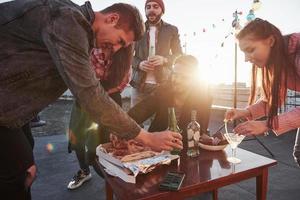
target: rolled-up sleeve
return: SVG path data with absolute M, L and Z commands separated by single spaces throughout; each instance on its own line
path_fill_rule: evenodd
M 267 110 L 266 106 L 267 104 L 264 100 L 260 100 L 258 101 L 254 104 L 247 107 L 247 111 L 248 109 L 251 115 L 249 118 L 250 120 L 254 120 L 260 118 L 264 116 L 266 116 Z
M 278 120 L 278 127 L 273 129 L 273 130 L 276 135 L 280 135 L 286 132 L 300 127 L 300 107 L 296 107 L 296 108 L 288 112 L 283 113 L 277 116 Z
M 274 118 L 274 123 L 277 119 L 278 121 L 278 125 L 277 127 L 273 127 L 273 131 L 276 135 L 280 135 L 286 132 L 297 128 L 300 127 L 300 107 L 298 107 L 290 111 L 280 114 Z M 251 114 L 250 120 L 253 120 L 266 116 L 267 110 L 266 105 L 268 104 L 263 100 L 261 100 L 256 103 L 252 105 L 247 108 L 250 112 Z
M 81 13 L 68 9 L 64 9 L 58 17 L 54 18 L 43 32 L 43 39 L 58 70 L 60 75 L 63 79 L 83 109 L 87 111 L 95 122 L 108 126 L 111 130 L 117 133 L 120 137 L 128 139 L 134 138 L 137 136 L 141 129 L 138 124 L 127 115 L 107 94 L 98 81 L 90 65 L 89 58 L 89 51 L 93 45 L 91 41 L 93 41 L 93 33 L 90 24 L 82 17 Z

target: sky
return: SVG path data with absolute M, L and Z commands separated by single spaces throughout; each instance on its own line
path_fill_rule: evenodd
M 179 30 L 182 45 L 186 44 L 186 53 L 191 54 L 197 57 L 199 61 L 201 69 L 199 75 L 202 79 L 205 79 L 211 83 L 231 83 L 234 79 L 234 64 L 235 40 L 232 34 L 225 40 L 226 35 L 231 32 L 232 28 L 231 24 L 233 20 L 232 14 L 235 10 L 243 12 L 240 17 L 241 25 L 245 24 L 247 15 L 252 6 L 253 0 L 164 0 L 166 10 L 162 20 L 177 26 Z M 279 28 L 283 34 L 300 31 L 299 14 L 300 0 L 261 0 L 261 6 L 255 13 L 256 16 L 268 20 Z M 144 6 L 145 0 L 91 0 L 94 10 L 100 10 L 107 6 L 117 2 L 123 2 L 135 5 L 145 17 Z M 238 49 L 238 81 L 249 83 L 250 77 L 250 64 L 244 62 L 244 54 Z M 84 0 L 74 0 L 74 2 L 81 4 Z M 224 47 L 221 47 L 222 42 L 224 42 Z
M 186 48 L 182 47 L 186 53 L 196 56 L 199 61 L 200 70 L 199 77 L 213 83 L 230 83 L 234 80 L 235 38 L 230 33 L 232 30 L 233 12 L 236 10 L 243 13 L 239 16 L 242 26 L 245 24 L 247 15 L 252 6 L 253 0 L 164 0 L 166 12 L 163 16 L 163 20 L 178 27 L 182 46 L 186 44 Z M 261 4 L 260 8 L 255 12 L 255 16 L 265 19 L 275 25 L 285 34 L 295 32 L 300 32 L 299 14 L 300 0 L 260 0 Z M 123 2 L 135 5 L 141 12 L 145 20 L 144 4 L 146 0 L 90 0 L 94 10 L 98 11 L 114 3 Z M 248 83 L 250 79 L 250 64 L 244 62 L 244 54 L 238 49 L 237 53 L 238 65 L 238 81 Z M 83 4 L 86 0 L 72 0 L 78 4 Z M 224 47 L 220 46 L 224 41 Z M 229 37 L 225 38 L 229 33 Z

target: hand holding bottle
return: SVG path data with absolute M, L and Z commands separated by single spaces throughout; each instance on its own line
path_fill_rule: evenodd
M 167 59 L 165 57 L 157 55 L 155 55 L 148 58 L 148 59 L 150 63 L 154 66 L 160 66 L 164 65 L 167 61 Z
M 170 131 L 166 131 L 149 133 L 143 129 L 142 129 L 138 136 L 137 135 L 136 139 L 141 142 L 145 145 L 150 147 L 152 150 L 160 152 L 160 151 L 165 150 L 170 151 L 174 149 L 182 149 L 183 147 L 181 134 L 174 132 Z
M 151 64 L 153 63 L 149 62 L 151 61 L 145 60 L 141 62 L 140 61 L 139 67 L 141 70 L 147 72 L 155 70 L 154 69 L 154 65 Z

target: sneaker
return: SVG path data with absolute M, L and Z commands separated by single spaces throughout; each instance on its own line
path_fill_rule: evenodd
M 68 189 L 73 190 L 71 189 L 75 189 L 79 187 L 85 182 L 91 179 L 92 177 L 91 173 L 89 171 L 87 175 L 83 170 L 79 170 L 75 176 L 74 176 L 72 180 L 68 185 Z
M 40 121 L 31 121 L 31 126 L 32 128 L 37 127 L 43 126 L 46 125 L 46 121 L 42 120 L 38 120 Z

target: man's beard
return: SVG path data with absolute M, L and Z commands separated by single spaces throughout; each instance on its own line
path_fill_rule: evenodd
M 150 14 L 146 15 L 146 17 L 149 23 L 153 25 L 156 25 L 161 19 L 162 13 L 158 15 L 152 14 L 154 13 L 148 13 Z M 155 15 L 156 17 L 152 22 L 149 18 L 149 16 L 151 16 L 152 15 Z

